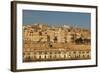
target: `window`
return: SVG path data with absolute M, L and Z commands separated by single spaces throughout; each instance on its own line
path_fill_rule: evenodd
M 39 56 L 39 59 L 41 59 L 41 56 Z
M 84 54 L 84 51 L 81 52 Z
M 79 54 L 81 54 L 81 51 L 79 51 Z
M 86 52 L 89 53 L 89 51 Z
M 76 54 L 76 51 L 72 52 L 75 54 Z

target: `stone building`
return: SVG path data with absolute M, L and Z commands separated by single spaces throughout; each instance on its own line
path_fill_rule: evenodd
M 63 60 L 71 60 L 75 59 L 73 60 L 86 59 L 90 59 L 91 57 L 91 51 L 90 47 L 91 43 L 91 34 L 89 30 L 85 30 L 80 28 L 71 28 L 67 26 L 61 27 L 56 27 L 52 26 L 52 27 L 47 25 L 41 24 L 36 24 L 34 25 L 29 25 L 23 26 L 23 60 L 24 62 L 37 61 L 46 61 Z
M 85 59 L 83 60 L 88 59 L 92 58 L 91 57 L 91 53 L 90 46 L 86 45 L 85 46 L 75 45 L 68 46 L 64 48 L 65 47 L 61 45 L 59 46 L 57 45 L 56 47 L 56 44 L 53 44 L 53 47 L 51 48 L 46 44 L 37 44 L 39 45 L 34 44 L 36 45 L 31 45 L 28 47 L 25 46 L 24 49 L 24 55 L 23 59 L 25 59 L 22 61 L 26 62 L 31 61 L 47 61 L 62 60 L 80 60 Z

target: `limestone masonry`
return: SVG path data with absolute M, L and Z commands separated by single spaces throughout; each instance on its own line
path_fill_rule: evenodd
M 65 60 L 79 60 L 90 59 L 91 57 L 91 33 L 89 29 L 82 28 L 69 26 L 65 25 L 61 26 L 52 26 L 45 24 L 33 24 L 29 25 L 24 25 L 22 29 L 23 30 L 22 34 L 23 32 L 23 62 L 27 62 L 44 61 L 48 61 Z

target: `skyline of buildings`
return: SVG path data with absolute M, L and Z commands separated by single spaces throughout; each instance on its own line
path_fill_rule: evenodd
M 45 24 L 32 24 L 34 25 L 29 25 L 23 26 L 23 61 L 25 62 L 42 61 L 46 61 L 63 60 L 73 60 L 73 59 L 75 60 L 80 59 L 78 60 L 85 59 L 90 59 L 91 57 L 90 53 L 91 51 L 91 34 L 90 30 L 76 27 L 64 26 L 66 25 L 62 26 L 52 26 Z

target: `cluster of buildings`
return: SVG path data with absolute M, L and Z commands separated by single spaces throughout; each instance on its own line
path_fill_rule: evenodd
M 62 26 L 52 26 L 45 24 L 34 24 L 32 25 L 27 25 L 23 26 L 23 60 L 24 62 L 37 61 L 47 61 L 51 60 L 49 61 L 60 60 L 69 60 L 76 59 L 74 60 L 81 59 L 90 59 L 91 55 L 90 50 L 91 46 L 90 48 L 91 42 L 91 33 L 88 29 L 84 29 L 76 27 L 72 27 L 64 25 Z

